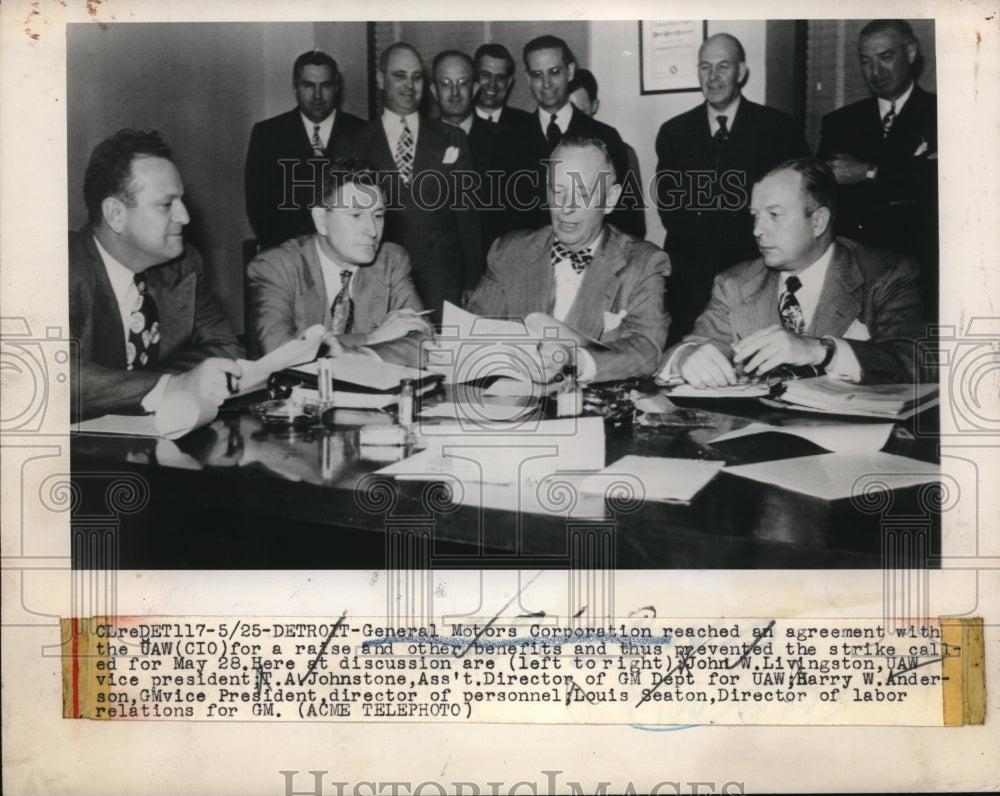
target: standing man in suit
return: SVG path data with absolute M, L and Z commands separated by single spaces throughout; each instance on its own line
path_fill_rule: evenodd
M 349 143 L 352 156 L 372 163 L 378 169 L 387 207 L 384 239 L 402 246 L 410 255 L 417 292 L 437 324 L 445 300 L 461 305 L 464 292 L 473 289 L 482 271 L 481 232 L 473 197 L 467 193 L 465 178 L 474 171 L 466 137 L 460 129 L 420 115 L 418 110 L 424 91 L 424 66 L 417 51 L 407 43 L 394 43 L 380 55 L 376 84 L 382 93 L 384 108 L 382 116 L 363 127 Z
M 903 20 L 873 20 L 861 30 L 858 47 L 861 70 L 872 96 L 825 115 L 817 157 L 827 161 L 841 186 L 844 208 L 840 230 L 860 241 L 910 254 L 920 262 L 927 310 L 936 318 L 938 269 L 937 168 L 937 97 L 916 85 L 919 45 L 909 24 Z
M 760 258 L 731 267 L 716 278 L 710 303 L 695 323 L 694 330 L 668 352 L 659 377 L 666 379 L 678 377 L 698 388 L 737 384 L 736 364 L 749 374 L 765 373 L 781 365 L 819 367 L 833 377 L 852 382 L 907 382 L 918 377 L 914 342 L 923 332 L 921 301 L 916 281 L 918 270 L 913 261 L 891 252 L 869 248 L 848 239 L 834 237 L 836 181 L 830 169 L 819 160 L 793 160 L 780 164 L 752 188 L 751 211 Z
M 687 333 L 710 297 L 714 277 L 727 267 L 756 255 L 748 206 L 751 185 L 780 161 L 809 154 L 804 138 L 791 116 L 748 100 L 740 93 L 749 76 L 744 48 L 737 38 L 723 32 L 707 38 L 698 51 L 698 80 L 705 102 L 663 123 L 656 138 L 657 173 L 655 178 L 657 209 L 667 233 L 664 247 L 670 256 L 674 269 L 668 294 L 672 319 L 671 341 Z
M 656 246 L 623 233 L 605 221 L 612 212 L 621 189 L 616 180 L 616 170 L 603 140 L 564 137 L 553 151 L 547 178 L 551 224 L 533 231 L 516 231 L 499 238 L 490 251 L 485 275 L 469 301 L 468 310 L 481 315 L 525 318 L 526 325 L 540 336 L 544 328 L 558 328 L 560 341 L 541 342 L 535 380 L 552 382 L 567 363 L 575 365 L 582 381 L 608 381 L 652 374 L 667 334 L 669 319 L 664 312 L 664 281 L 670 270 L 669 258 Z
M 626 179 L 628 164 L 625 145 L 616 129 L 592 118 L 576 108 L 569 100 L 569 85 L 574 76 L 577 65 L 575 57 L 565 41 L 555 36 L 545 35 L 533 39 L 524 46 L 523 55 L 530 88 L 538 106 L 531 123 L 522 131 L 507 140 L 508 163 L 505 169 L 511 180 L 510 189 L 504 192 L 507 200 L 513 202 L 518 213 L 517 226 L 524 228 L 536 228 L 547 223 L 545 162 L 563 136 L 594 138 L 603 141 L 609 152 L 616 171 L 616 181 L 622 188 L 614 211 L 608 220 L 622 231 L 641 237 L 644 228 L 642 192 L 637 193 L 633 182 Z
M 234 360 L 243 353 L 208 284 L 199 254 L 183 242 L 182 229 L 190 220 L 182 199 L 183 186 L 171 153 L 158 134 L 124 129 L 99 144 L 91 155 L 84 177 L 84 194 L 89 219 L 87 227 L 69 235 L 69 333 L 79 344 L 80 368 L 71 385 L 73 399 L 71 409 L 74 419 L 109 413 L 154 412 L 168 393 L 183 391 L 217 405 L 228 397 L 227 374 L 239 378 L 242 369 Z
M 475 114 L 485 121 L 496 123 L 515 130 L 524 129 L 532 119 L 532 115 L 525 111 L 506 105 L 507 99 L 513 86 L 515 71 L 515 63 L 509 51 L 501 43 L 485 43 L 477 49 L 474 56 L 474 68 L 479 89 L 475 97 Z
M 255 334 L 262 351 L 267 354 L 315 324 L 323 324 L 328 331 L 323 340 L 334 353 L 361 346 L 372 347 L 382 356 L 402 364 L 417 365 L 420 359 L 417 344 L 400 346 L 397 342 L 413 333 L 415 338 L 431 332 L 411 278 L 410 260 L 405 250 L 396 244 L 382 242 L 385 220 L 385 202 L 370 165 L 348 160 L 333 161 L 324 178 L 323 202 L 311 209 L 317 233 L 294 239 L 258 255 L 248 266 Z M 395 347 L 384 346 L 395 341 Z
M 266 248 L 278 245 L 288 239 L 315 231 L 310 212 L 319 199 L 322 164 L 315 163 L 335 156 L 344 140 L 365 124 L 362 119 L 337 109 L 341 87 L 341 78 L 336 62 L 327 54 L 313 49 L 299 56 L 293 66 L 293 88 L 298 107 L 256 124 L 252 129 L 245 166 L 245 185 L 247 214 L 260 246 Z

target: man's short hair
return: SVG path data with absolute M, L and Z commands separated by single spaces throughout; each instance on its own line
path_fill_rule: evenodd
M 388 62 L 392 54 L 398 51 L 404 50 L 413 53 L 422 65 L 423 61 L 417 49 L 412 45 L 407 42 L 396 42 L 385 49 L 381 54 L 378 61 L 378 70 L 384 74 L 387 68 Z
M 561 38 L 551 35 L 543 35 L 529 41 L 523 48 L 523 58 L 526 69 L 528 64 L 527 59 L 530 53 L 545 49 L 560 49 L 563 61 L 565 65 L 573 64 L 577 63 L 575 57 L 566 42 Z
M 293 85 L 297 85 L 300 79 L 305 66 L 309 65 L 316 66 L 325 66 L 330 68 L 335 76 L 340 74 L 336 61 L 329 55 L 317 49 L 313 49 L 302 54 L 295 60 L 293 67 Z
M 472 59 L 465 53 L 456 49 L 450 49 L 438 53 L 434 58 L 432 64 L 432 76 L 433 76 L 441 62 L 448 58 L 453 57 L 458 58 L 466 62 L 472 72 L 475 73 L 475 65 Z
M 147 132 L 131 129 L 122 129 L 97 145 L 92 152 L 85 171 L 83 189 L 90 225 L 95 228 L 101 221 L 103 217 L 101 205 L 107 197 L 119 197 L 129 206 L 134 198 L 131 190 L 132 162 L 141 157 L 157 157 L 173 162 L 172 152 L 156 131 Z
M 875 34 L 884 33 L 892 31 L 897 33 L 908 44 L 912 43 L 917 45 L 918 41 L 911 26 L 907 21 L 900 19 L 878 19 L 871 21 L 864 26 L 859 34 L 859 40 Z
M 506 65 L 508 77 L 515 72 L 515 62 L 512 56 L 508 50 L 504 45 L 497 43 L 485 43 L 476 50 L 473 58 L 474 62 L 474 68 L 478 69 L 480 61 L 483 57 L 488 57 L 504 61 Z
M 705 40 L 699 48 L 699 59 L 703 48 L 709 39 L 718 38 L 723 38 L 731 42 L 736 49 L 737 59 L 738 63 L 746 63 L 746 55 L 744 47 L 738 38 L 728 33 L 722 32 L 709 37 Z
M 771 169 L 759 182 L 765 178 L 786 170 L 794 171 L 802 176 L 802 190 L 806 197 L 806 215 L 812 215 L 818 208 L 825 207 L 830 211 L 830 227 L 833 228 L 837 215 L 838 186 L 832 170 L 824 161 L 810 158 L 799 158 L 782 161 Z
M 613 181 L 611 185 L 616 184 L 619 179 L 615 165 L 605 142 L 597 138 L 581 136 L 564 136 L 559 142 L 547 160 L 550 164 L 558 158 L 556 153 L 563 149 L 574 148 L 578 149 L 585 148 L 592 148 L 599 151 L 603 159 L 606 169 L 612 176 Z
M 374 165 L 364 160 L 349 158 L 339 158 L 331 161 L 329 165 L 324 169 L 322 190 L 323 206 L 327 207 L 336 206 L 336 195 L 342 190 L 345 185 L 353 183 L 359 185 L 372 186 L 380 190 L 377 171 Z
M 570 81 L 568 90 L 571 95 L 576 90 L 582 88 L 587 94 L 592 103 L 598 98 L 598 84 L 594 75 L 590 70 L 583 68 L 577 68 L 575 72 L 573 80 Z

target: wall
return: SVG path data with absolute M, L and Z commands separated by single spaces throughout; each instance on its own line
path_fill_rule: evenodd
M 205 255 L 211 280 L 235 329 L 243 329 L 243 284 L 242 241 L 252 235 L 244 210 L 243 165 L 252 123 L 292 108 L 291 69 L 296 56 L 315 45 L 336 57 L 346 78 L 345 110 L 367 116 L 366 26 L 360 23 L 287 23 L 111 24 L 105 29 L 93 24 L 67 25 L 67 138 L 69 226 L 75 229 L 87 222 L 82 196 L 83 173 L 91 150 L 103 138 L 124 127 L 158 130 L 174 151 L 185 185 L 185 199 L 192 217 L 187 234 Z
M 597 118 L 617 128 L 623 139 L 635 149 L 638 156 L 643 183 L 647 186 L 656 172 L 655 139 L 660 125 L 668 119 L 699 104 L 703 99 L 699 91 L 668 94 L 640 95 L 639 27 L 636 21 L 600 21 L 591 23 L 590 63 L 585 65 L 593 71 L 599 83 L 600 105 Z M 747 53 L 749 77 L 743 94 L 753 101 L 765 102 L 766 23 L 762 21 L 709 21 L 707 33 L 728 32 L 740 39 Z M 665 232 L 653 207 L 647 207 L 647 239 L 658 244 L 663 244 Z

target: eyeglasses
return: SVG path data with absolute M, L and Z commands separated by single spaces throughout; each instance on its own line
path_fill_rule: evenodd
M 455 81 L 444 79 L 446 80 L 437 81 L 437 85 L 445 89 L 457 88 L 464 89 L 472 85 L 473 81 L 468 79 L 462 79 Z

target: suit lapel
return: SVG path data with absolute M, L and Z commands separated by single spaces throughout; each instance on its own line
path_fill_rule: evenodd
M 385 259 L 380 249 L 379 255 L 373 265 L 357 268 L 352 284 L 352 296 L 355 306 L 355 328 L 360 331 L 371 331 L 386 314 L 389 298 Z
M 329 326 L 330 318 L 330 305 L 332 300 L 327 294 L 325 283 L 317 251 L 318 239 L 314 235 L 309 237 L 305 243 L 300 249 L 303 265 L 303 277 L 304 291 L 302 299 L 304 317 L 322 317 L 324 326 Z
M 863 277 L 849 250 L 840 244 L 835 242 L 834 254 L 827 271 L 816 312 L 807 333 L 817 336 L 830 335 L 840 337 L 858 317 L 862 307 L 860 293 L 863 283 Z
M 547 227 L 532 235 L 523 257 L 524 266 L 521 270 L 522 278 L 519 282 L 517 294 L 520 298 L 520 306 L 509 307 L 509 314 L 523 316 L 540 308 L 545 312 L 551 312 L 554 289 L 554 281 L 551 264 L 550 253 L 553 237 L 551 227 Z M 541 303 L 538 297 L 542 297 Z
M 594 339 L 599 339 L 604 329 L 604 313 L 612 308 L 614 300 L 620 289 L 620 280 L 617 274 L 626 264 L 620 240 L 605 226 L 602 240 L 595 252 L 595 257 L 586 269 L 583 280 L 565 322 L 573 328 Z
M 95 350 L 95 360 L 113 367 L 124 368 L 126 360 L 125 347 L 125 333 L 118 304 L 104 264 L 90 230 L 86 229 L 81 232 L 87 257 L 84 261 L 91 272 L 88 282 L 94 286 L 93 300 L 95 305 L 92 315 L 94 319 L 93 337 Z
M 761 269 L 741 287 L 742 303 L 733 310 L 731 324 L 734 337 L 742 338 L 753 332 L 779 323 L 778 308 L 778 286 L 779 276 L 777 272 L 766 267 L 761 260 L 757 260 Z
M 443 156 L 445 147 L 439 132 L 431 126 L 430 121 L 424 117 L 420 117 L 413 167 L 413 174 L 440 166 L 439 158 Z

